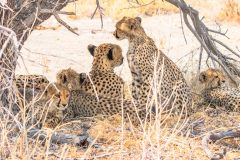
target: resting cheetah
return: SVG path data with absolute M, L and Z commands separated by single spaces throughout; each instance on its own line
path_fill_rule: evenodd
M 67 109 L 65 114 L 71 114 L 66 117 L 70 118 L 79 117 L 91 117 L 99 115 L 108 116 L 114 115 L 117 114 L 123 115 L 124 121 L 129 121 L 135 125 L 139 125 L 142 122 L 149 119 L 151 112 L 149 112 L 144 108 L 141 109 L 136 107 L 133 105 L 131 100 L 124 100 L 120 98 L 115 98 L 105 97 L 99 96 L 98 98 L 94 95 L 90 94 L 80 90 L 72 90 L 71 93 Z
M 45 76 L 39 75 L 17 75 L 14 80 L 17 88 L 19 90 L 18 99 L 18 103 L 20 108 L 20 111 L 24 111 L 31 119 L 29 120 L 31 125 L 34 120 L 35 124 L 40 124 L 49 127 L 54 127 L 62 121 L 64 117 L 63 110 L 67 107 L 69 95 L 70 95 L 69 91 L 64 87 L 57 84 L 53 84 L 49 82 Z
M 45 76 L 41 75 L 16 75 L 14 81 L 14 85 L 15 83 L 16 87 L 20 93 L 21 96 L 28 102 L 32 100 L 33 98 L 34 97 L 42 91 L 47 84 L 49 84 L 49 81 Z
M 66 109 L 68 104 L 70 93 L 67 88 L 66 88 L 55 83 L 56 84 L 49 84 L 44 91 L 44 92 L 41 98 L 35 103 L 34 108 L 34 110 L 36 114 L 36 120 L 40 122 L 40 124 L 47 127 L 52 128 L 56 127 L 58 125 L 64 120 L 65 116 L 63 113 Z
M 199 77 L 199 81 L 205 85 L 204 89 L 202 93 L 204 100 L 209 103 L 220 106 L 225 107 L 230 111 L 240 111 L 240 90 L 236 88 L 231 88 L 226 85 L 226 80 L 225 76 L 221 70 L 211 68 L 207 70 L 200 73 Z
M 114 68 L 121 65 L 123 62 L 122 50 L 118 45 L 107 43 L 99 45 L 98 47 L 92 45 L 88 45 L 88 49 L 91 54 L 93 58 L 92 68 L 88 76 L 84 73 L 79 74 L 75 71 L 69 68 L 70 69 L 61 70 L 57 75 L 57 83 L 67 86 L 71 90 L 81 90 L 91 94 L 97 95 L 101 95 L 107 97 L 122 97 L 123 95 L 124 81 L 118 76 L 114 72 Z
M 191 105 L 192 98 L 190 90 L 180 70 L 174 62 L 169 59 L 166 55 L 157 49 L 154 42 L 151 38 L 147 36 L 141 24 L 141 17 L 132 18 L 124 17 L 116 23 L 116 29 L 113 34 L 118 40 L 128 39 L 129 45 L 127 56 L 129 67 L 131 71 L 132 77 L 132 94 L 133 98 L 142 104 L 146 104 L 149 98 L 147 98 L 153 94 L 148 95 L 155 86 L 158 92 L 159 90 L 158 96 L 163 107 L 164 106 L 175 106 L 179 111 L 185 107 L 184 112 L 186 109 L 190 109 Z

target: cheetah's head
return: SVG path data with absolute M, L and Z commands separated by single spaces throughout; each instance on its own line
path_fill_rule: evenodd
M 121 20 L 116 23 L 116 29 L 113 34 L 118 40 L 129 39 L 133 39 L 133 38 L 141 36 L 146 35 L 144 30 L 141 25 L 141 18 L 139 17 L 132 18 L 128 17 L 123 17 Z
M 116 67 L 121 65 L 123 63 L 123 59 L 122 50 L 119 45 L 109 43 L 105 43 L 98 46 L 98 47 L 94 45 L 88 45 L 88 49 L 91 54 L 93 57 L 93 59 L 92 70 L 111 71 Z
M 47 86 L 46 86 L 43 94 L 42 99 L 45 99 L 49 104 L 49 112 L 53 111 L 57 109 L 63 110 L 67 107 L 69 98 L 70 97 L 70 93 L 68 89 L 67 88 L 56 83 L 54 84 L 50 84 Z
M 82 75 L 78 73 L 74 70 L 70 68 L 67 69 L 60 70 L 59 72 L 58 72 L 56 77 L 57 81 L 58 84 L 68 88 L 70 90 L 71 90 L 81 85 L 81 84 L 84 80 Z
M 199 81 L 203 84 L 204 84 L 206 88 L 210 88 L 219 87 L 224 85 L 226 81 L 226 78 L 224 74 L 221 70 L 217 69 L 210 68 L 205 71 L 201 72 L 199 76 Z

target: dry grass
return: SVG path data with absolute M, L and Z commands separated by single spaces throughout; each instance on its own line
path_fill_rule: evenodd
M 236 22 L 240 23 L 240 6 L 239 1 L 233 0 L 227 0 L 227 1 L 217 17 L 217 19 L 222 20 L 220 21 Z
M 67 125 L 63 125 L 57 128 L 58 132 L 77 134 L 82 134 L 81 124 L 86 123 L 90 124 L 91 126 L 89 133 L 99 147 L 94 147 L 82 148 L 78 146 L 59 144 L 50 144 L 49 139 L 55 130 L 48 129 L 47 143 L 43 143 L 39 140 L 28 138 L 26 134 L 30 127 L 21 126 L 21 130 L 16 129 L 16 124 L 20 122 L 24 124 L 28 121 L 31 116 L 23 111 L 16 116 L 11 115 L 10 118 L 7 113 L 1 115 L 0 122 L 0 140 L 1 144 L 0 151 L 0 156 L 7 159 L 71 159 L 75 158 L 86 159 L 133 159 L 187 159 L 208 159 L 202 148 L 201 139 L 202 141 L 202 136 L 211 131 L 221 131 L 236 127 L 240 121 L 240 113 L 228 113 L 221 108 L 214 109 L 207 106 L 195 107 L 196 113 L 192 114 L 188 119 L 181 119 L 180 116 L 169 117 L 168 115 L 160 115 L 154 123 L 148 123 L 142 127 L 141 126 L 135 127 L 130 124 L 123 124 L 122 121 L 121 116 L 113 116 L 106 119 L 97 118 L 93 118 L 86 120 L 79 120 L 73 123 Z M 232 159 L 235 157 L 240 157 L 239 146 L 240 142 L 238 138 L 230 141 L 224 141 L 224 143 L 215 144 L 211 144 L 211 150 L 216 152 L 223 146 L 227 146 L 228 144 L 226 159 Z M 3 113 L 4 108 L 0 107 L 0 111 Z
M 148 126 L 144 131 L 140 128 L 133 128 L 129 129 L 128 125 L 122 127 L 120 116 L 114 116 L 104 120 L 99 120 L 95 119 L 96 121 L 92 126 L 89 132 L 91 136 L 95 138 L 94 141 L 100 146 L 99 148 L 91 147 L 84 149 L 76 146 L 68 145 L 50 145 L 50 143 L 41 144 L 41 142 L 24 138 L 21 134 L 12 142 L 7 141 L 8 147 L 3 148 L 2 144 L 1 149 L 9 154 L 9 159 L 26 159 L 32 157 L 35 159 L 40 159 L 44 158 L 51 159 L 70 159 L 74 158 L 91 159 L 97 158 L 98 159 L 121 159 L 119 158 L 128 159 L 158 159 L 159 157 L 162 159 L 200 159 L 208 159 L 201 146 L 201 137 L 205 132 L 194 138 L 191 138 L 180 132 L 175 134 L 171 132 L 175 125 L 177 117 L 173 118 L 169 118 L 169 121 L 164 128 L 159 129 L 160 133 L 156 132 L 158 129 L 154 126 Z M 205 120 L 205 126 L 199 129 L 223 130 L 231 125 L 235 124 L 239 122 L 239 115 L 233 116 L 226 115 L 225 113 L 220 114 L 219 117 L 212 118 L 203 112 L 199 112 L 191 116 L 189 123 L 194 123 L 197 119 Z M 238 148 L 227 148 L 228 151 L 225 159 L 232 159 L 240 156 L 239 147 L 239 140 L 236 139 L 231 141 L 225 141 L 225 143 L 230 145 L 235 144 Z M 82 133 L 79 129 L 81 122 L 61 129 L 66 133 Z M 211 145 L 212 151 L 218 151 L 224 144 L 220 144 L 218 145 Z M 49 136 L 53 133 L 49 130 Z M 27 153 L 29 157 L 26 156 Z

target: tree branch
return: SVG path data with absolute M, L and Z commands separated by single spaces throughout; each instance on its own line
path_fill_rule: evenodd
M 223 158 L 226 154 L 226 149 L 224 149 L 222 153 L 213 153 L 209 150 L 208 146 L 209 142 L 213 142 L 213 143 L 217 141 L 222 139 L 233 138 L 239 138 L 240 136 L 240 130 L 234 130 L 236 131 L 230 130 L 226 131 L 225 131 L 217 133 L 210 133 L 203 137 L 202 141 L 202 145 L 205 152 L 211 160 L 218 160 Z
M 100 16 L 101 22 L 101 27 L 103 30 L 103 14 L 104 16 L 103 11 L 104 10 L 103 7 L 102 8 L 99 2 L 99 0 L 96 0 L 96 7 L 91 17 L 92 20 L 96 14 L 97 9 L 98 11 Z
M 198 11 L 191 7 L 186 4 L 184 0 L 164 0 L 179 8 L 182 12 L 184 21 L 187 26 L 191 32 L 192 32 L 199 42 L 208 55 L 213 61 L 213 63 L 217 62 L 229 77 L 234 83 L 236 86 L 240 86 L 240 69 L 236 66 L 235 66 L 231 60 L 235 61 L 237 61 L 232 58 L 228 57 L 221 52 L 217 47 L 215 43 L 215 42 L 226 48 L 228 51 L 238 57 L 240 57 L 240 55 L 229 47 L 221 42 L 221 41 L 214 39 L 209 33 L 209 32 L 213 32 L 222 35 L 226 36 L 226 32 L 222 33 L 218 31 L 214 31 L 210 29 L 208 29 L 199 17 L 199 15 Z M 190 18 L 192 22 L 190 25 L 188 17 L 190 17 Z

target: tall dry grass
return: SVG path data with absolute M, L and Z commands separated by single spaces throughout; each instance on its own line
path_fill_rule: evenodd
M 106 119 L 98 118 L 87 118 L 84 120 L 80 119 L 71 123 L 63 124 L 53 129 L 47 128 L 42 128 L 47 134 L 45 142 L 35 139 L 29 138 L 27 134 L 31 128 L 36 126 L 37 124 L 28 125 L 30 120 L 34 118 L 34 114 L 27 112 L 25 108 L 29 110 L 34 110 L 34 104 L 21 107 L 21 111 L 14 116 L 8 109 L 1 106 L 0 111 L 1 115 L 0 120 L 0 159 L 47 159 L 68 159 L 70 160 L 75 158 L 80 159 L 140 159 L 164 159 L 168 160 L 175 159 L 200 159 L 208 159 L 202 148 L 201 141 L 202 136 L 206 133 L 213 131 L 223 130 L 227 128 L 236 126 L 240 120 L 240 114 L 227 115 L 223 110 L 215 117 L 210 116 L 208 112 L 214 112 L 208 110 L 208 105 L 200 108 L 188 118 L 184 118 L 180 115 L 176 116 L 171 116 L 168 114 L 163 114 L 163 110 L 159 107 L 158 113 L 153 121 L 144 123 L 139 126 L 134 126 L 129 123 L 124 123 L 120 115 L 111 116 Z M 50 138 L 55 131 L 65 133 L 78 135 L 82 133 L 81 124 L 86 123 L 92 125 L 88 131 L 93 140 L 96 145 L 91 145 L 87 148 L 83 148 L 78 146 L 62 144 L 52 144 Z M 160 78 L 154 78 L 152 90 L 154 94 L 149 99 L 149 105 L 154 103 L 157 107 L 159 105 L 157 100 L 158 90 L 161 84 Z M 230 159 L 240 156 L 239 150 L 235 149 L 229 149 L 225 159 Z M 219 149 L 221 145 L 215 144 L 210 148 L 214 151 Z M 231 144 L 238 143 L 239 139 L 232 142 L 225 142 Z M 161 73 L 155 72 L 156 76 Z

